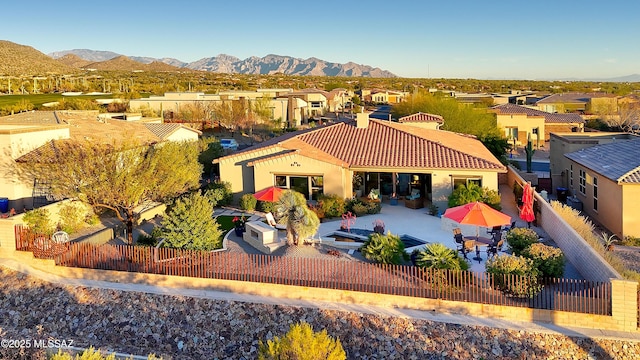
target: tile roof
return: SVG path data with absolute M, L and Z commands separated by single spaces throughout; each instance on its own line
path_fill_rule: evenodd
M 352 167 L 456 169 L 505 170 L 504 166 L 475 138 L 439 130 L 407 128 L 406 125 L 384 121 L 370 120 L 368 128 L 357 128 L 354 122 L 343 122 L 288 135 L 286 139 L 276 138 L 263 146 L 273 146 L 277 144 L 284 149 L 297 150 L 302 154 L 326 161 Z
M 565 114 L 555 113 L 551 113 L 523 106 L 508 103 L 492 107 L 489 109 L 495 110 L 496 113 L 505 114 L 524 114 L 531 117 L 536 116 L 545 118 L 545 123 L 585 123 L 584 119 L 578 114 L 569 113 Z
M 625 140 L 586 148 L 570 153 L 564 155 L 566 157 L 581 165 L 590 169 L 610 179 L 619 183 L 640 183 L 640 152 L 640 140 Z
M 434 122 L 443 123 L 444 121 L 443 116 L 438 115 L 419 112 L 414 114 L 405 116 L 397 120 L 401 123 L 416 122 Z
M 584 103 L 588 102 L 591 98 L 608 97 L 615 97 L 615 95 L 603 93 L 584 93 L 572 92 L 570 93 L 553 94 L 540 100 L 535 103 L 539 104 L 543 104 L 564 103 Z
M 13 124 L 36 125 L 54 125 L 62 123 L 53 111 L 30 111 L 2 117 L 0 117 L 0 124 Z
M 172 134 L 182 128 L 184 128 L 201 134 L 201 132 L 197 130 L 189 128 L 177 123 L 145 123 L 144 126 L 152 133 L 159 138 L 163 140 L 167 138 Z

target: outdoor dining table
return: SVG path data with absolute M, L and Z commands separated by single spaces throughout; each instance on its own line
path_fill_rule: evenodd
M 473 259 L 479 262 L 483 259 L 480 256 L 480 251 L 479 247 L 484 246 L 488 246 L 493 243 L 493 239 L 491 238 L 479 236 L 464 236 L 465 241 L 466 240 L 472 240 L 475 242 L 476 250 L 476 255 Z

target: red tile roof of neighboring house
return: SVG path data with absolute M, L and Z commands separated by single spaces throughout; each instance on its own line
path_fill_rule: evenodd
M 551 113 L 523 106 L 522 106 L 509 103 L 491 107 L 491 109 L 500 114 L 524 114 L 531 117 L 537 116 L 538 117 L 545 117 L 545 123 L 585 123 L 584 119 L 578 114 L 568 113 L 564 114 L 556 113 Z
M 434 122 L 443 123 L 444 121 L 443 116 L 438 115 L 419 112 L 414 114 L 405 116 L 398 119 L 398 122 L 402 123 L 417 122 Z
M 451 169 L 505 170 L 504 166 L 489 151 L 482 143 L 473 137 L 440 130 L 423 129 L 396 123 L 371 119 L 367 128 L 357 128 L 355 122 L 342 122 L 289 135 L 279 141 L 275 139 L 224 158 L 229 158 L 266 147 L 276 145 L 284 149 L 299 150 L 302 155 L 349 167 L 392 168 Z

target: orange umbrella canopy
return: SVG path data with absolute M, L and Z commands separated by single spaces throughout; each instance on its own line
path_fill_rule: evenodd
M 255 193 L 254 196 L 258 201 L 265 201 L 274 202 L 278 201 L 284 189 L 277 187 L 273 186 L 262 190 Z
M 443 215 L 445 217 L 462 224 L 474 225 L 488 228 L 510 224 L 511 220 L 510 216 L 498 211 L 483 203 L 479 202 L 475 202 L 447 209 Z

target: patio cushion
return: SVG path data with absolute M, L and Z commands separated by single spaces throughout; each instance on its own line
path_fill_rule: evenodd
M 420 196 L 420 190 L 416 189 L 413 189 L 410 195 L 408 196 L 407 197 L 408 200 L 414 200 L 419 198 Z

